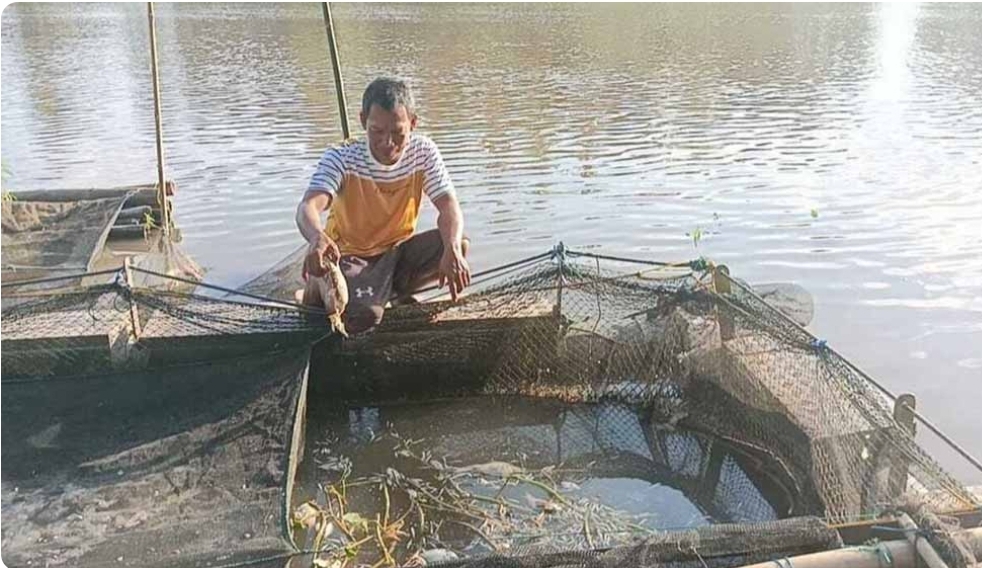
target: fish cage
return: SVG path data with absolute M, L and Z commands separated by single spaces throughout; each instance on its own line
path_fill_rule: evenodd
M 2 410 L 2 556 L 7 565 L 152 566 L 593 566 L 740 566 L 807 555 L 848 554 L 870 561 L 913 558 L 911 550 L 928 549 L 950 567 L 976 563 L 980 501 L 921 448 L 877 384 L 726 270 L 707 261 L 657 264 L 557 248 L 488 272 L 457 302 L 433 298 L 391 308 L 375 331 L 347 339 L 332 335 L 324 313 L 294 304 L 260 282 L 283 288 L 281 278 L 260 278 L 237 292 L 142 267 L 128 265 L 109 283 L 92 284 L 79 275 L 46 280 L 44 287 L 4 280 Z

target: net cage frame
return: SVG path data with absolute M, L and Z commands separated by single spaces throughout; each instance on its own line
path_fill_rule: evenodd
M 856 459 L 847 450 L 872 447 L 892 465 L 865 469 L 861 475 L 881 476 L 899 463 L 905 471 L 900 489 L 895 474 L 886 480 L 861 479 L 874 492 L 890 489 L 898 500 L 912 486 L 938 513 L 978 510 L 980 501 L 930 457 L 894 419 L 888 396 L 837 352 L 755 294 L 750 287 L 707 259 L 681 263 L 661 263 L 568 250 L 561 244 L 550 251 L 475 275 L 475 291 L 452 306 L 438 290 L 419 304 L 389 309 L 380 332 L 342 343 L 329 332 L 321 312 L 257 293 L 232 290 L 181 277 L 144 270 L 143 284 L 135 286 L 127 270 L 105 272 L 118 275 L 114 282 L 93 284 L 92 273 L 4 284 L 4 329 L 5 357 L 4 387 L 52 390 L 68 383 L 143 372 L 169 373 L 248 357 L 307 350 L 308 359 L 292 380 L 289 429 L 279 434 L 289 446 L 282 476 L 279 523 L 284 552 L 243 550 L 226 555 L 224 562 L 278 565 L 291 558 L 311 560 L 312 551 L 303 550 L 289 522 L 297 464 L 304 442 L 303 426 L 309 397 L 327 383 L 308 384 L 319 361 L 372 356 L 398 366 L 407 353 L 437 343 L 438 337 L 426 337 L 429 327 L 462 336 L 463 325 L 471 326 L 475 349 L 488 348 L 485 358 L 502 357 L 487 372 L 504 379 L 495 394 L 523 394 L 563 400 L 571 396 L 558 374 L 564 356 L 591 372 L 602 379 L 575 394 L 576 401 L 622 400 L 656 405 L 678 397 L 678 389 L 711 389 L 731 412 L 764 406 L 763 420 L 741 424 L 754 437 L 788 426 L 787 420 L 767 417 L 781 405 L 766 393 L 733 387 L 740 377 L 703 379 L 699 374 L 715 375 L 727 361 L 694 345 L 691 336 L 673 346 L 653 342 L 644 353 L 635 344 L 622 353 L 597 344 L 618 345 L 608 320 L 614 312 L 624 319 L 654 321 L 657 325 L 641 334 L 692 334 L 692 317 L 707 326 L 697 333 L 716 336 L 716 347 L 737 352 L 750 367 L 757 352 L 776 348 L 806 359 L 814 377 L 832 385 L 822 392 L 836 395 L 854 418 L 871 427 L 848 433 L 846 442 L 827 441 L 813 430 L 804 439 L 817 440 L 806 477 L 829 467 L 854 472 Z M 799 517 L 819 519 L 825 528 L 890 514 L 896 503 L 870 503 L 860 490 L 840 497 L 811 492 Z M 618 380 L 605 385 L 604 376 L 645 365 L 664 366 L 642 389 L 629 391 Z M 330 385 L 351 398 L 407 395 L 388 383 L 374 389 L 343 382 Z M 556 368 L 545 371 L 525 359 L 545 356 L 543 344 L 549 344 L 548 356 Z M 784 458 L 802 456 L 792 442 L 777 440 Z M 468 307 L 496 316 L 468 320 Z M 698 377 L 687 384 L 676 384 L 673 372 Z M 692 362 L 675 360 L 691 351 L 706 358 Z M 43 347 L 19 351 L 18 344 L 33 341 Z M 484 379 L 464 386 L 479 395 Z M 847 514 L 850 499 L 867 508 Z M 732 440 L 752 450 L 771 451 L 775 448 L 755 448 L 745 440 Z M 536 304 L 544 296 L 555 301 L 544 309 Z M 702 433 L 725 437 L 726 433 L 708 427 Z M 531 368 L 540 375 L 533 380 L 521 376 Z M 401 346 L 392 338 L 401 334 L 410 347 Z M 519 326 L 508 322 L 531 311 Z M 748 328 L 762 337 L 740 337 Z M 694 404 L 689 412 L 713 412 Z M 411 381 L 402 386 L 403 391 L 419 387 Z M 637 305 L 641 297 L 654 297 L 654 301 Z M 591 350 L 607 355 L 595 361 Z M 579 321 L 569 313 L 588 314 Z

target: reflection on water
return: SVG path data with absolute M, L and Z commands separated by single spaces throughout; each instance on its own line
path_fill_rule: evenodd
M 361 87 L 379 72 L 409 75 L 418 87 L 423 129 L 441 145 L 461 196 L 478 269 L 543 250 L 561 239 L 570 246 L 668 259 L 709 255 L 752 281 L 797 281 L 816 295 L 815 331 L 896 391 L 917 392 L 921 408 L 977 454 L 982 454 L 982 435 L 970 417 L 982 372 L 982 246 L 974 227 L 982 218 L 982 8 L 976 5 L 342 5 L 335 11 L 351 116 L 356 116 Z M 166 4 L 158 7 L 166 153 L 170 176 L 178 181 L 177 215 L 189 250 L 219 283 L 237 285 L 263 271 L 299 244 L 292 213 L 322 148 L 341 137 L 322 21 L 317 5 Z M 155 174 L 145 6 L 140 4 L 28 5 L 9 5 L 2 15 L 2 152 L 14 186 L 24 188 L 106 186 L 150 182 Z M 946 461 L 963 477 L 981 481 L 955 459 Z M 697 250 L 686 234 L 698 226 L 705 232 Z M 422 222 L 433 223 L 431 207 Z
M 369 519 L 383 513 L 380 482 L 388 483 L 392 519 L 409 509 L 406 533 L 431 535 L 421 544 L 425 549 L 438 543 L 466 553 L 491 553 L 487 540 L 467 531 L 453 531 L 456 507 L 466 507 L 471 518 L 488 514 L 488 535 L 495 545 L 585 548 L 583 511 L 597 547 L 626 544 L 657 530 L 691 528 L 717 523 L 768 521 L 788 516 L 795 505 L 794 496 L 783 483 L 761 472 L 764 455 L 750 456 L 718 440 L 651 420 L 649 413 L 617 403 L 566 405 L 557 402 L 512 397 L 469 399 L 421 404 L 327 409 L 324 402 L 311 409 L 296 503 L 312 499 L 326 505 L 325 488 L 346 486 L 345 509 Z M 430 509 L 418 519 L 431 519 L 433 526 L 417 523 L 413 500 Z M 428 494 L 441 496 L 438 507 Z M 499 504 L 508 512 L 500 516 Z

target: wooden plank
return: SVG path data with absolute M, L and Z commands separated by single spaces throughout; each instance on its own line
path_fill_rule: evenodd
M 486 324 L 493 327 L 507 321 L 533 318 L 552 317 L 554 305 L 552 301 L 541 298 L 523 305 L 498 301 L 495 305 L 480 301 L 455 303 L 449 300 L 430 302 L 388 309 L 377 332 L 391 332 L 440 326 L 444 328 L 469 327 L 481 324 L 477 322 L 497 322 Z

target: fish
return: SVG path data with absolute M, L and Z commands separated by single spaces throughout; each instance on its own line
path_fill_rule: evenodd
M 523 473 L 523 469 L 510 463 L 498 461 L 493 461 L 485 463 L 461 467 L 452 468 L 455 474 L 473 474 L 491 477 L 500 477 L 504 478 Z
M 345 277 L 338 264 L 330 260 L 325 259 L 326 274 L 322 277 L 313 280 L 323 304 L 333 331 L 344 337 L 349 337 L 342 318 L 349 300 L 349 293 Z
M 62 428 L 62 424 L 58 422 L 27 438 L 27 443 L 33 447 L 40 449 L 56 448 L 58 447 L 54 442 L 56 438 L 60 435 Z

